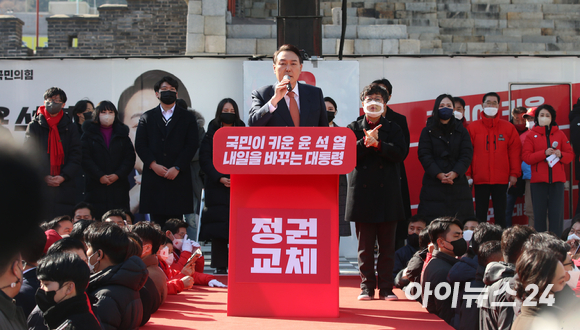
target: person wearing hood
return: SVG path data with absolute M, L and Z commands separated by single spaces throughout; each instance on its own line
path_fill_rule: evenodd
M 492 262 L 487 265 L 483 278 L 485 286 L 480 296 L 481 302 L 479 305 L 479 330 L 510 330 L 515 316 L 515 297 L 514 293 L 516 269 L 515 265 L 524 250 L 523 246 L 530 237 L 536 232 L 532 227 L 516 225 L 505 230 L 502 235 L 501 242 L 501 247 L 504 261 Z M 506 285 L 511 289 L 513 290 L 506 290 Z
M 128 176 L 133 168 L 135 161 L 135 152 L 128 134 L 130 129 L 118 119 L 118 111 L 113 103 L 109 101 L 100 101 L 95 110 L 95 118 L 91 121 L 85 121 L 83 125 L 84 133 L 81 138 L 83 150 L 82 167 L 86 174 L 86 201 L 94 207 L 96 217 L 100 218 L 103 214 L 112 209 L 129 209 L 129 185 Z
M 227 274 L 228 261 L 229 225 L 230 183 L 230 175 L 218 172 L 213 163 L 213 138 L 218 129 L 233 127 L 243 127 L 246 125 L 241 120 L 237 103 L 232 98 L 225 98 L 219 102 L 216 110 L 215 117 L 208 125 L 208 130 L 201 143 L 200 150 L 200 162 L 201 168 L 205 174 L 205 200 L 204 209 L 202 213 L 199 241 L 211 240 L 211 267 L 216 269 L 215 274 Z
M 66 104 L 67 97 L 64 91 L 57 87 L 51 87 L 44 94 L 44 105 L 39 107 L 33 120 L 28 124 L 24 147 L 26 149 L 36 148 L 46 161 L 48 166 L 44 166 L 42 174 L 49 191 L 46 195 L 52 197 L 46 217 L 53 218 L 65 214 L 71 214 L 76 203 L 77 192 L 75 178 L 81 167 L 82 155 L 80 137 L 77 128 L 70 118 L 63 110 Z
M 85 232 L 85 241 L 87 245 L 88 265 L 92 273 L 86 292 L 93 303 L 94 311 L 104 330 L 123 329 L 138 329 L 143 317 L 143 306 L 139 292 L 148 279 L 147 267 L 139 256 L 133 255 L 128 258 L 130 243 L 130 239 L 127 233 L 117 225 L 105 223 L 94 223 L 89 226 Z
M 506 193 L 508 187 L 516 184 L 518 178 L 521 174 L 521 144 L 517 130 L 512 124 L 505 120 L 500 119 L 499 109 L 500 103 L 500 96 L 493 91 L 484 95 L 482 103 L 484 109 L 479 120 L 472 122 L 467 129 L 470 135 L 474 150 L 471 166 L 466 175 L 468 179 L 473 179 L 476 209 L 476 217 L 481 221 L 487 221 L 490 195 L 493 202 L 494 215 L 495 223 L 505 228 Z
M 442 283 L 446 283 L 449 285 L 447 278 L 450 270 L 459 260 L 456 258 L 465 254 L 467 250 L 467 244 L 463 237 L 462 224 L 458 219 L 450 217 L 444 217 L 433 220 L 429 226 L 429 234 L 434 247 L 431 260 L 428 263 L 424 270 L 421 282 L 422 294 L 423 301 L 427 300 L 427 311 L 438 316 L 450 325 L 454 325 L 455 310 L 453 307 L 453 300 L 458 298 L 455 294 L 450 295 L 445 299 L 439 299 L 432 293 L 437 291 L 437 287 Z M 432 291 L 425 300 L 424 295 Z
M 426 220 L 422 217 L 418 215 L 413 215 L 408 221 L 408 229 L 407 244 L 399 249 L 395 253 L 395 265 L 393 271 L 393 277 L 396 278 L 399 272 L 404 269 L 407 265 L 409 261 L 418 250 L 419 248 L 419 236 L 424 229 L 426 228 L 427 224 Z
M 570 143 L 566 136 L 558 127 L 556 123 L 556 112 L 554 108 L 546 103 L 536 108 L 535 121 L 536 125 L 527 136 L 524 145 L 522 155 L 523 160 L 531 166 L 531 190 L 534 214 L 534 227 L 539 232 L 549 230 L 555 233 L 562 233 L 563 229 L 564 191 L 564 184 L 567 180 L 565 166 L 573 160 L 574 156 Z M 548 219 L 549 229 L 545 220 Z
M 417 213 L 423 216 L 429 222 L 438 217 L 453 216 L 462 221 L 474 216 L 471 191 L 465 174 L 469 167 L 473 156 L 473 147 L 468 133 L 459 120 L 453 116 L 454 101 L 452 95 L 443 94 L 436 97 L 431 117 L 422 131 L 420 136 L 418 150 L 418 157 L 425 171 L 423 178 L 419 204 Z

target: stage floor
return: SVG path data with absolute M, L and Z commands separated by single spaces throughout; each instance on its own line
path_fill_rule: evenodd
M 274 318 L 240 317 L 227 316 L 227 289 L 214 288 L 198 286 L 177 295 L 169 296 L 166 301 L 145 326 L 140 329 L 147 330 L 157 330 L 166 329 L 177 330 L 204 329 L 219 330 L 223 329 L 250 330 L 266 330 L 273 329 L 277 330 L 294 329 L 306 330 L 315 329 L 329 329 L 333 330 L 362 328 L 366 330 L 381 329 L 453 329 L 436 316 L 428 313 L 418 302 L 406 300 L 404 292 L 398 290 L 394 290 L 400 300 L 396 301 L 383 301 L 379 300 L 365 301 L 358 301 L 356 298 L 360 292 L 359 286 L 360 276 L 340 276 L 339 302 L 340 316 L 336 318 Z M 227 276 L 217 276 L 220 281 L 227 283 Z M 248 297 L 248 303 L 252 304 L 252 297 Z

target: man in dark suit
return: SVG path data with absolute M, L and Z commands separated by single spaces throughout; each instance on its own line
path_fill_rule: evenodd
M 153 86 L 156 96 L 160 101 L 160 105 L 144 113 L 139 120 L 135 141 L 135 148 L 139 157 L 143 162 L 143 169 L 141 186 L 140 213 L 150 213 L 151 219 L 162 227 L 167 219 L 174 218 L 182 219 L 184 214 L 193 213 L 193 190 L 191 178 L 190 163 L 199 145 L 197 121 L 191 112 L 176 105 L 178 87 L 178 81 L 168 76 L 163 78 Z
M 292 45 L 283 45 L 273 55 L 273 67 L 278 83 L 274 85 L 265 86 L 252 92 L 252 106 L 249 113 L 249 126 L 313 126 L 328 127 L 328 122 L 324 100 L 321 89 L 310 85 L 297 83 L 302 70 L 303 60 L 298 49 Z

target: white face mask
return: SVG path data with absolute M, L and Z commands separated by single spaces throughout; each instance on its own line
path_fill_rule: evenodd
M 539 126 L 549 126 L 551 122 L 551 118 L 545 117 L 538 117 L 538 122 Z
M 471 230 L 464 230 L 463 232 L 463 236 L 464 240 L 468 242 L 472 239 L 473 233 L 473 231 Z
M 492 107 L 487 107 L 483 109 L 485 114 L 486 115 L 490 117 L 494 117 L 497 113 L 498 112 L 498 108 Z
M 456 119 L 458 120 L 462 120 L 463 118 L 463 113 L 458 111 L 454 111 L 453 113 Z
M 575 289 L 578 283 L 580 276 L 580 271 L 574 264 L 574 269 L 568 272 L 570 276 L 570 278 L 567 282 L 567 285 L 573 289 Z
M 364 111 L 369 117 L 373 118 L 377 118 L 381 116 L 384 111 L 383 104 L 379 102 L 375 101 L 371 101 L 369 102 L 365 102 L 364 105 Z M 374 106 L 373 105 L 377 106 L 379 109 L 379 111 L 370 111 L 369 108 L 370 106 Z
M 159 250 L 159 252 L 158 256 L 161 260 L 166 261 L 169 255 L 169 250 L 167 246 L 166 245 L 163 249 Z
M 99 261 L 97 256 L 97 261 L 93 264 L 91 264 L 91 258 L 98 252 L 94 252 L 93 254 L 88 257 L 88 264 L 90 271 L 91 275 L 92 273 L 96 273 L 95 272 L 94 268 Z
M 115 118 L 114 114 L 105 114 L 101 113 L 99 117 L 100 122 L 102 126 L 106 126 L 107 127 L 112 125 L 114 121 Z
M 535 122 L 533 121 L 528 121 L 526 124 L 526 126 L 529 130 L 533 129 L 534 125 L 535 127 Z
M 173 264 L 174 260 L 174 256 L 175 255 L 171 254 L 167 257 L 166 262 L 169 265 L 167 266 L 171 266 Z
M 174 239 L 173 242 L 174 248 L 178 249 L 179 250 L 183 249 L 182 248 L 183 243 L 183 239 Z

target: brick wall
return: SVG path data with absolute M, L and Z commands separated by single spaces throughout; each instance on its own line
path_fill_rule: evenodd
M 22 27 L 25 23 L 21 20 L 11 15 L 0 15 L 0 56 L 9 57 L 14 57 L 27 56 L 32 54 L 32 50 L 22 46 Z

